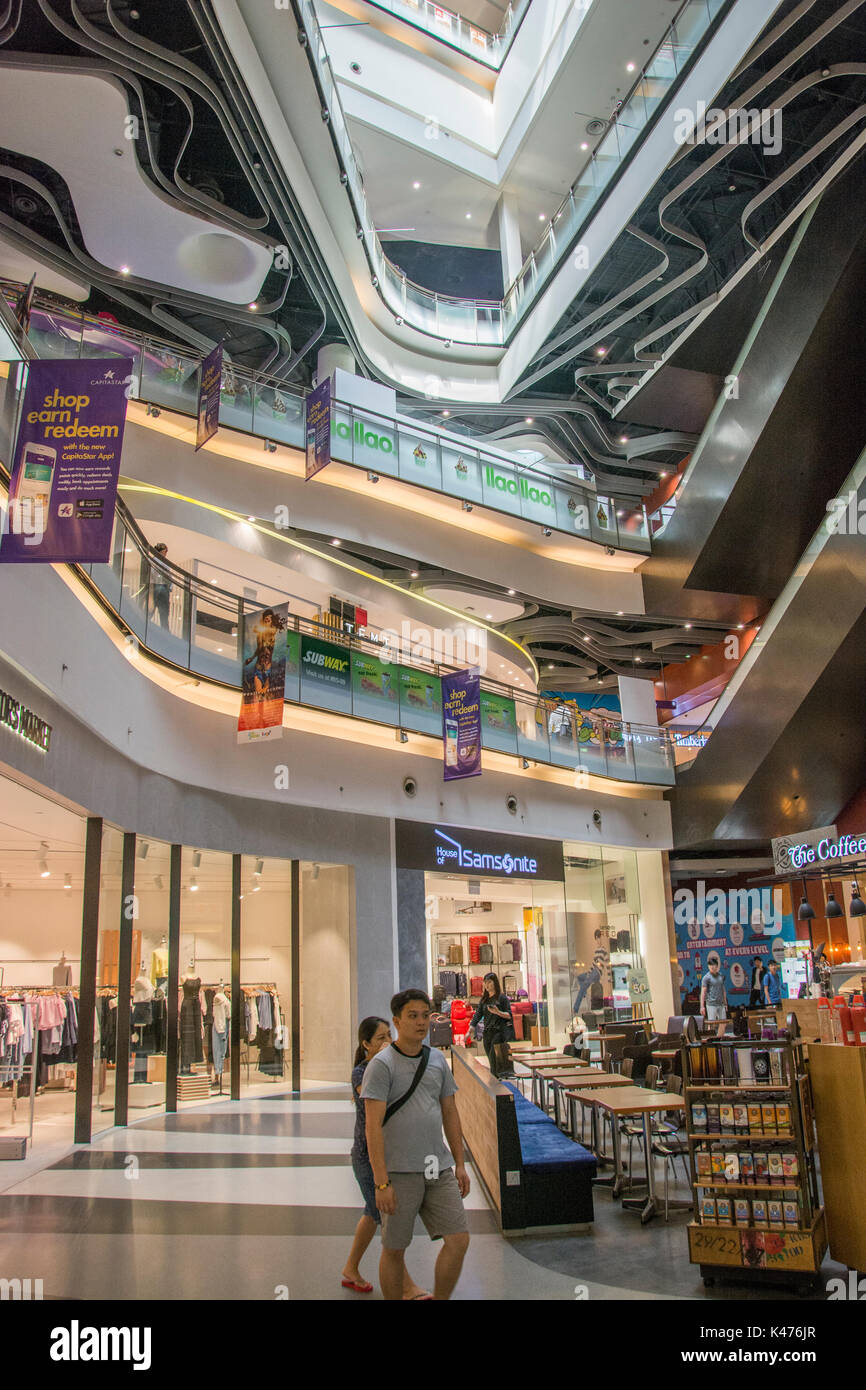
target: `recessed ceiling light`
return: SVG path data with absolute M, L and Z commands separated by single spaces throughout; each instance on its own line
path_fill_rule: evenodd
M 692 627 L 692 622 L 688 622 L 684 624 L 684 626 L 686 630 L 690 630 Z
M 531 425 L 535 422 L 534 421 L 533 417 L 525 417 L 525 422 L 527 425 Z
M 72 887 L 71 875 L 67 872 L 64 877 L 64 889 L 71 889 Z
M 629 442 L 629 436 L 621 436 L 619 441 L 621 444 L 625 444 Z
M 737 630 L 743 630 L 743 629 L 745 625 L 741 623 L 737 625 Z
M 258 306 L 257 307 L 257 302 L 254 301 L 249 303 L 248 308 L 252 311 L 256 311 Z
M 642 658 L 638 655 L 635 659 L 637 664 L 642 664 Z
M 636 64 L 630 61 L 626 66 L 626 71 L 630 73 L 635 71 Z
M 465 219 L 470 220 L 471 218 L 471 214 L 472 213 L 468 212 L 465 215 Z
M 601 356 L 605 355 L 607 350 L 605 347 L 596 347 L 596 355 Z
M 410 574 L 410 578 L 417 579 L 419 576 L 419 571 L 413 570 Z
M 584 151 L 588 150 L 589 146 L 586 142 L 582 142 L 580 146 L 580 150 Z
M 486 616 L 486 620 L 492 620 L 492 614 L 487 612 Z
M 420 189 L 421 185 L 419 181 L 414 181 L 412 185 L 413 189 L 417 190 Z
M 127 264 L 120 267 L 120 273 L 123 275 L 130 275 L 130 268 Z
M 542 213 L 538 215 L 538 220 L 542 222 L 546 220 L 546 214 Z
M 255 517 L 252 515 L 248 515 L 247 517 L 247 521 L 251 523 L 255 521 Z
M 441 412 L 441 413 L 443 417 L 447 417 L 450 415 L 450 411 L 446 409 Z
M 198 885 L 196 880 L 194 876 L 190 879 L 189 890 L 190 892 L 194 892 L 198 891 Z
M 624 615 L 624 611 L 622 610 L 618 610 L 617 612 L 617 616 L 622 616 Z
M 341 540 L 334 538 L 331 542 L 332 545 L 338 547 L 341 545 Z
M 514 596 L 515 594 L 515 590 L 511 589 L 510 589 L 506 592 L 508 592 L 508 596 Z
M 666 479 L 668 475 L 667 471 L 662 471 L 660 475 L 661 480 L 662 479 Z

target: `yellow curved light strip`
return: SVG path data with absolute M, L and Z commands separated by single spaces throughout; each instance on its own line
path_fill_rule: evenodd
M 314 547 L 288 537 L 277 530 L 264 526 L 228 509 L 154 485 L 122 482 L 120 486 L 122 492 L 135 492 L 163 496 L 212 512 L 225 518 L 248 526 L 266 536 L 333 564 L 402 595 L 446 613 L 466 623 L 470 621 L 469 615 L 422 594 L 407 590 L 397 584 L 370 573 L 342 559 L 331 551 L 323 552 Z M 498 639 L 512 645 L 530 664 L 537 685 L 539 681 L 539 668 L 531 653 L 518 642 L 473 616 L 471 620 L 472 626 L 485 629 Z

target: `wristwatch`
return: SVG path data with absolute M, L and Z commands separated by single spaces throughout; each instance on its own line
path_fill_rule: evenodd
M 390 1179 L 382 1184 L 375 1184 L 375 1191 L 383 1191 L 392 1185 Z

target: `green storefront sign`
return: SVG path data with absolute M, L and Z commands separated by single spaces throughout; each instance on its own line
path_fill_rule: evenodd
M 514 496 L 518 496 L 537 505 L 553 507 L 553 499 L 546 489 L 532 485 L 526 477 L 517 477 L 498 472 L 493 464 L 489 463 L 484 466 L 484 479 L 487 487 Z
M 366 702 L 377 704 L 396 704 L 398 699 L 397 668 L 389 663 L 384 663 L 376 657 L 352 652 L 352 683 L 356 710 Z
M 501 696 L 482 690 L 480 699 L 481 713 L 481 724 L 482 730 L 487 729 L 500 733 L 511 734 L 516 731 L 516 713 L 514 700 L 509 697 Z
M 322 686 L 348 691 L 351 685 L 350 656 L 348 649 L 319 639 L 303 636 L 301 643 L 301 674 L 303 679 Z
M 332 430 L 332 439 L 343 441 L 353 440 L 356 444 L 388 454 L 394 453 L 394 440 L 388 435 L 381 435 L 371 428 L 369 430 L 360 419 L 355 419 L 353 427 L 344 421 L 334 423 Z

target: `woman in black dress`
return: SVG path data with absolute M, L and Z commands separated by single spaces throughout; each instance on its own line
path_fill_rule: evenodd
M 496 973 L 490 972 L 484 976 L 483 993 L 470 1025 L 470 1036 L 474 1039 L 476 1026 L 484 1019 L 483 1043 L 492 1075 L 496 1078 L 513 1074 L 508 1045 L 514 1036 L 511 1006 L 501 987 Z

